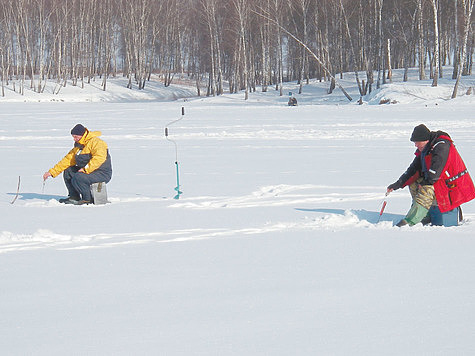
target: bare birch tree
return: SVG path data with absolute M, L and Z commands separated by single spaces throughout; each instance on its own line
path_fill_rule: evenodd
M 464 28 L 463 43 L 461 47 L 461 53 L 459 54 L 461 61 L 460 65 L 458 67 L 457 77 L 452 94 L 452 98 L 455 98 L 457 96 L 457 92 L 461 77 L 462 74 L 463 64 L 467 55 L 467 45 L 471 24 L 471 18 L 474 6 L 475 0 L 460 0 L 462 1 L 464 17 Z
M 417 24 L 418 42 L 418 53 L 419 75 L 419 79 L 424 81 L 425 77 L 425 70 L 424 66 L 425 62 L 425 49 L 424 44 L 423 21 L 423 8 L 422 4 L 423 0 L 417 0 L 418 10 L 418 20 Z
M 434 53 L 433 60 L 434 70 L 432 74 L 433 77 L 432 86 L 433 87 L 437 86 L 438 82 L 439 72 L 439 32 L 438 27 L 439 29 L 438 18 L 438 6 L 439 0 L 431 0 L 433 13 L 434 38 Z
M 210 0 L 1 0 L 0 5 L 0 59 L 3 94 L 7 85 L 20 94 L 30 89 L 42 93 L 48 79 L 57 82 L 53 92 L 57 93 L 68 83 L 82 86 L 100 77 L 102 90 L 107 90 L 108 77 L 119 71 L 129 79 L 126 86 L 143 90 L 153 73 L 158 73 L 165 85 L 170 85 L 176 74 L 186 73 L 196 82 L 198 93 L 201 79 L 208 78 L 208 95 L 221 95 L 226 80 L 231 92 L 243 91 L 246 98 L 259 84 L 265 92 L 271 84 L 283 96 L 283 80 L 297 81 L 302 93 L 304 80 L 312 77 L 330 81 L 329 92 L 336 87 L 335 73 L 354 71 L 361 96 L 371 92 L 374 74 L 378 73 L 378 86 L 390 76 L 393 69 L 404 68 L 406 81 L 409 66 L 418 66 L 420 80 L 425 78 L 425 65 L 429 63 L 434 86 L 442 75 L 442 67 L 453 57 L 454 70 L 453 77 L 458 78 L 471 70 L 474 44 L 471 17 L 474 0 L 369 0 L 233 0 L 226 2 Z M 366 71 L 366 83 L 359 78 L 361 71 Z
M 236 62 L 237 68 L 240 68 L 241 75 L 240 76 L 240 89 L 244 89 L 244 99 L 247 100 L 249 96 L 249 69 L 247 47 L 247 23 L 249 15 L 247 5 L 245 0 L 233 0 L 233 4 L 237 18 L 238 47 Z

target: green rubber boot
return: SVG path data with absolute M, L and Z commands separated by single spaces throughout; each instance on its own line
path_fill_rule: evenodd
M 427 217 L 429 210 L 418 203 L 414 202 L 409 211 L 406 215 L 404 219 L 411 226 L 412 226 L 420 222 L 426 217 Z

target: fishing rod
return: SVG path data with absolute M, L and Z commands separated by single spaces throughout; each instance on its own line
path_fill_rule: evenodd
M 20 189 L 21 178 L 19 175 L 18 179 L 18 183 L 16 192 L 15 196 L 11 202 L 11 204 L 14 204 L 17 199 L 19 195 Z
M 180 191 L 179 168 L 178 155 L 178 148 L 177 144 L 175 140 L 169 138 L 169 131 L 168 126 L 169 126 L 183 119 L 185 114 L 185 109 L 183 106 L 181 109 L 181 117 L 168 123 L 165 128 L 165 135 L 166 139 L 174 144 L 175 148 L 175 155 L 176 175 L 176 179 L 177 185 L 174 189 L 177 193 L 174 197 L 174 199 L 179 199 L 179 198 L 182 193 L 182 191 Z
M 389 192 L 386 192 L 385 195 L 382 205 L 377 222 L 378 224 L 380 220 L 382 215 L 383 214 L 387 204 L 387 197 L 389 194 Z

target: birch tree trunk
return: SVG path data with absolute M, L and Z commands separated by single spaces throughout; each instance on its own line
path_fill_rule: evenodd
M 382 19 L 382 12 L 383 0 L 376 0 L 377 7 L 377 11 L 376 13 L 377 17 L 378 39 L 378 49 L 379 53 L 378 58 L 378 70 L 377 89 L 379 89 L 381 85 L 381 77 L 383 68 L 383 40 Z
M 352 39 L 348 22 L 348 17 L 347 19 L 345 8 L 344 8 L 342 0 L 339 0 L 343 19 L 344 19 L 346 32 L 348 40 L 350 43 L 351 56 L 352 56 L 354 63 L 354 69 L 355 77 L 358 87 L 360 95 L 360 96 L 364 96 L 364 91 L 361 85 L 360 79 L 359 78 L 357 65 L 356 60 L 356 56 Z M 380 5 L 382 8 L 382 0 L 380 0 Z
M 277 73 L 276 90 L 279 90 L 279 95 L 283 97 L 283 60 L 282 37 L 282 33 L 280 25 L 282 22 L 282 4 L 281 0 L 273 0 L 273 9 L 274 17 L 273 21 L 277 24 L 276 33 L 276 37 L 277 43 L 276 50 L 277 53 L 276 58 L 276 69 Z M 272 19 L 268 18 L 268 20 L 272 22 Z
M 417 24 L 418 42 L 418 50 L 419 78 L 420 80 L 424 80 L 426 78 L 424 66 L 425 60 L 424 38 L 423 29 L 423 12 L 422 1 L 424 0 L 418 0 L 418 20 Z
M 387 65 L 388 71 L 387 78 L 391 83 L 392 81 L 392 75 L 391 56 L 391 42 L 389 38 L 387 40 Z
M 247 56 L 246 35 L 247 11 L 247 7 L 246 0 L 234 0 L 233 4 L 235 8 L 238 20 L 239 46 L 240 56 L 240 60 L 242 71 L 243 78 L 242 79 L 242 83 L 244 87 L 245 95 L 244 99 L 248 101 L 249 93 L 249 80 L 248 63 Z
M 307 21 L 310 1 L 306 0 L 298 0 L 297 5 L 299 9 L 299 13 L 301 13 L 302 21 L 302 30 L 303 42 L 306 43 L 308 42 L 308 26 Z M 299 94 L 302 94 L 303 88 L 303 82 L 306 70 L 307 63 L 308 57 L 307 53 L 304 48 L 300 48 L 299 79 L 298 77 L 299 87 Z
M 474 5 L 475 0 L 463 0 L 464 12 L 464 34 L 463 43 L 461 48 L 461 52 L 462 52 L 460 56 L 461 60 L 460 64 L 458 67 L 457 78 L 454 87 L 452 95 L 452 99 L 457 96 L 457 92 L 461 77 L 463 66 L 467 53 L 467 45 L 470 29 L 471 23 L 470 23 Z
M 1 96 L 4 97 L 5 95 L 5 58 L 4 60 L 5 53 L 2 47 L 1 49 L 0 47 L 1 68 L 2 71 L 1 76 L 1 89 L 2 91 Z
M 206 24 L 208 29 L 209 39 L 209 47 L 210 51 L 209 57 L 210 61 L 209 78 L 208 85 L 207 96 L 215 96 L 217 91 L 216 84 L 216 75 L 215 71 L 216 67 L 215 61 L 216 57 L 215 51 L 217 41 L 215 37 L 217 34 L 215 30 L 216 3 L 216 0 L 202 0 L 201 2 L 203 10 L 205 14 Z
M 439 71 L 439 41 L 438 18 L 438 0 L 431 0 L 432 4 L 433 14 L 434 36 L 434 54 L 433 59 L 434 67 L 433 76 L 432 87 L 436 87 L 438 85 Z
M 460 64 L 460 60 L 459 53 L 460 55 L 459 45 L 458 24 L 458 5 L 457 7 L 458 0 L 453 0 L 454 6 L 454 49 L 453 64 L 453 68 L 452 79 L 456 79 L 457 77 L 458 71 L 458 67 Z

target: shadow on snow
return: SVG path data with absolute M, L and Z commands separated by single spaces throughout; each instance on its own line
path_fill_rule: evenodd
M 405 216 L 403 215 L 397 214 L 383 213 L 379 220 L 379 212 L 369 211 L 363 209 L 359 210 L 330 209 L 329 208 L 313 209 L 299 208 L 295 208 L 296 210 L 301 211 L 321 213 L 340 215 L 344 215 L 348 212 L 353 214 L 360 220 L 365 220 L 371 223 L 375 223 L 383 221 L 391 221 L 395 223 L 399 222 Z
M 59 200 L 60 198 L 64 198 L 64 196 L 54 195 L 43 194 L 33 193 L 19 193 L 18 198 L 18 200 L 31 200 L 36 199 L 43 200 L 47 201 L 53 199 L 55 200 Z M 17 194 L 15 193 L 6 193 L 9 195 L 14 196 Z

